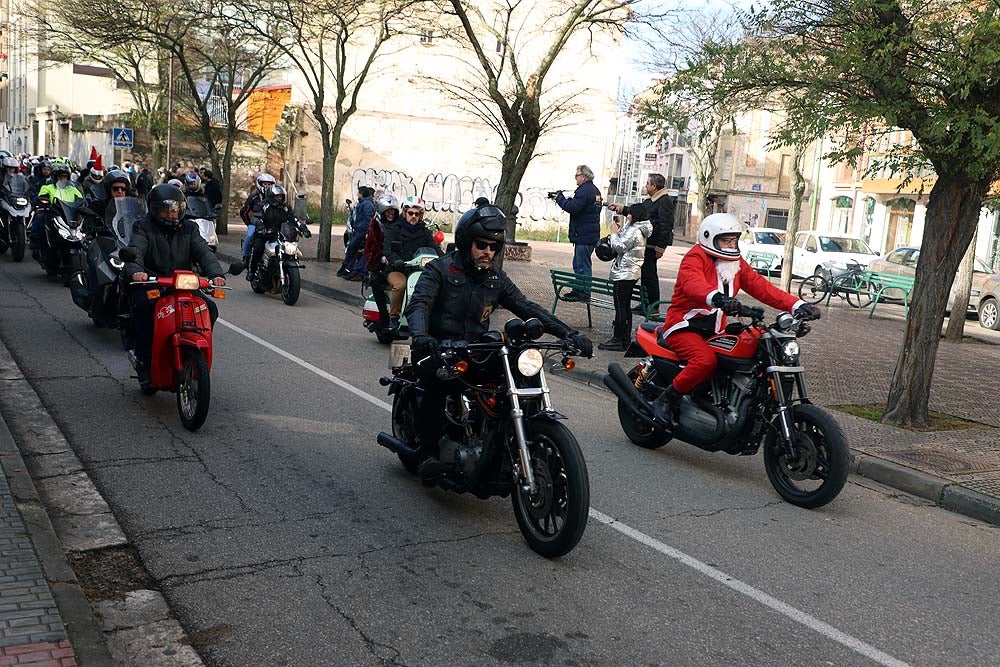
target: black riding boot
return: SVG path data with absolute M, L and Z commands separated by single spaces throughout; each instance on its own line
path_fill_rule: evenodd
M 613 326 L 613 332 L 612 337 L 598 345 L 598 349 L 608 351 L 624 351 L 625 347 L 621 341 L 625 338 L 624 329 L 624 323 L 620 318 L 616 316 Z

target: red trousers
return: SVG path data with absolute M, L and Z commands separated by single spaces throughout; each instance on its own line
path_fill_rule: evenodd
M 694 331 L 681 330 L 668 336 L 666 340 L 666 346 L 686 362 L 686 366 L 674 379 L 672 384 L 678 393 L 685 394 L 689 393 L 696 387 L 712 377 L 717 367 L 717 358 L 715 353 L 708 345 L 706 339 Z

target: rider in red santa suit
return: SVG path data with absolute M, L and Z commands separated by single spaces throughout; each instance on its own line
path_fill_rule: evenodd
M 686 366 L 674 379 L 664 398 L 676 405 L 676 400 L 710 378 L 716 370 L 717 357 L 706 342 L 706 338 L 725 331 L 726 315 L 738 315 L 741 304 L 735 297 L 741 290 L 771 307 L 813 319 L 819 319 L 819 309 L 774 286 L 741 258 L 738 241 L 744 227 L 732 214 L 716 213 L 705 218 L 698 228 L 698 243 L 682 258 L 671 301 L 660 336 L 660 342 L 686 362 Z

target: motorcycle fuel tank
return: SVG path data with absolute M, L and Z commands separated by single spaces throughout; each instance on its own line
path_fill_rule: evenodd
M 718 354 L 735 358 L 746 359 L 752 358 L 757 351 L 759 336 L 753 329 L 748 328 L 737 334 L 724 333 L 708 338 L 708 344 Z

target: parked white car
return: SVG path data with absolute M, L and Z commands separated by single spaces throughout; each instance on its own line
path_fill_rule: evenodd
M 816 274 L 829 278 L 845 272 L 849 262 L 856 262 L 866 267 L 877 255 L 860 237 L 813 231 L 801 231 L 796 234 L 792 269 L 795 276 L 805 277 Z
M 742 257 L 760 272 L 766 271 L 771 274 L 780 273 L 784 249 L 785 238 L 786 234 L 785 230 L 772 228 L 749 228 L 740 237 L 739 245 Z M 774 256 L 767 267 L 759 260 L 751 263 L 751 257 L 760 257 L 761 254 L 769 254 Z

